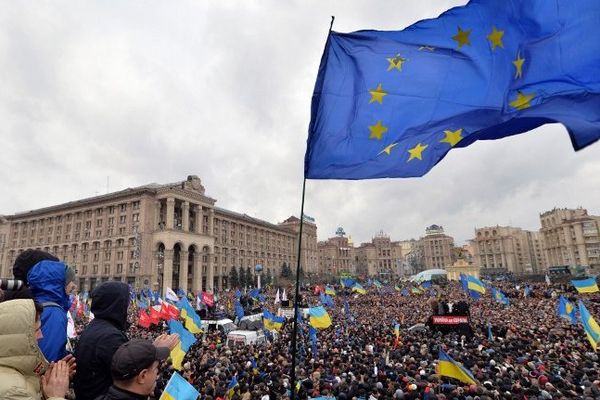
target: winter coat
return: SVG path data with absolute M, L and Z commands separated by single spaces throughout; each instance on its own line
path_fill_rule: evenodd
M 149 397 L 147 396 L 137 394 L 118 388 L 115 385 L 111 386 L 106 394 L 102 396 L 97 398 L 96 400 L 145 400 Z
M 37 344 L 35 337 L 35 319 L 36 315 L 33 300 L 10 300 L 0 303 L 0 399 L 33 400 L 41 400 L 40 375 L 48 366 Z
M 36 302 L 42 304 L 44 308 L 42 315 L 42 327 L 43 339 L 39 341 L 39 346 L 47 360 L 51 362 L 59 361 L 67 355 L 66 349 L 67 337 L 67 312 L 69 309 L 69 297 L 65 291 L 65 273 L 66 265 L 62 262 L 56 261 L 44 260 L 36 264 L 28 273 L 27 278 L 30 289 Z
M 91 311 L 94 315 L 94 320 L 83 330 L 75 349 L 75 355 L 77 362 L 77 370 L 74 381 L 74 387 L 77 400 L 91 400 L 106 393 L 112 384 L 112 379 L 110 371 L 112 357 L 120 345 L 128 341 L 125 331 L 127 330 L 127 311 L 129 303 L 129 288 L 127 284 L 119 282 L 105 282 L 96 287 L 91 294 Z

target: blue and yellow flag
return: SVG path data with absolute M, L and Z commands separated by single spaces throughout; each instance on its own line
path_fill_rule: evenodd
M 559 317 L 569 319 L 572 325 L 576 325 L 577 323 L 576 314 L 576 310 L 573 304 L 566 299 L 562 294 L 559 299 L 559 303 L 557 312 Z
M 600 342 L 600 327 L 594 319 L 581 300 L 578 301 L 580 315 L 585 333 L 589 341 L 595 352 L 597 349 L 597 347 Z
M 471 384 L 477 384 L 475 379 L 471 372 L 459 363 L 455 361 L 447 354 L 440 348 L 439 353 L 439 358 L 437 368 L 437 373 L 442 376 L 450 377 L 458 380 L 464 383 Z
M 360 283 L 357 282 L 356 281 L 352 287 L 352 292 L 355 292 L 361 294 L 366 294 L 366 291 Z
M 413 287 L 412 289 L 411 287 L 411 292 L 414 294 L 418 294 L 418 295 L 423 293 L 423 290 L 417 287 Z
M 263 310 L 263 324 L 265 328 L 265 329 L 278 331 L 282 328 L 284 321 L 285 323 L 285 318 L 276 316 L 267 310 Z
M 566 127 L 575 150 L 579 150 L 598 140 L 600 134 L 600 41 L 587 39 L 600 36 L 600 9 L 596 0 L 577 0 L 566 3 L 562 0 L 513 0 L 508 7 L 505 1 L 479 0 L 451 9 L 437 18 L 420 21 L 402 31 L 382 31 L 364 30 L 352 33 L 331 32 L 326 43 L 312 99 L 312 112 L 305 161 L 305 177 L 309 179 L 367 179 L 389 177 L 417 177 L 426 173 L 456 147 L 465 147 L 479 140 L 494 140 L 528 131 L 547 123 L 560 122 Z
M 491 291 L 492 295 L 493 298 L 498 302 L 505 305 L 510 305 L 509 299 L 507 298 L 505 294 L 500 291 L 500 290 L 493 287 L 492 287 Z
M 590 279 L 580 280 L 572 280 L 571 282 L 576 289 L 579 293 L 594 293 L 599 291 L 599 288 L 596 282 L 595 278 L 588 278 Z
M 321 306 L 313 307 L 309 308 L 309 322 L 312 327 L 319 329 L 325 329 L 331 326 L 332 322 L 330 317 L 326 310 Z
M 159 400 L 196 400 L 200 395 L 199 391 L 176 372 L 174 372 L 167 384 Z
M 176 347 L 171 350 L 170 354 L 174 368 L 177 370 L 182 370 L 182 362 L 189 348 L 197 341 L 193 334 L 186 330 L 182 324 L 178 321 L 174 320 L 169 320 L 169 333 L 178 333 L 180 340 Z
M 481 294 L 485 294 L 486 292 L 486 287 L 484 283 L 476 277 L 471 275 L 465 275 L 465 278 L 467 285 L 468 290 L 474 291 L 479 293 Z
M 238 385 L 239 385 L 236 376 L 233 376 L 227 387 L 227 398 L 230 399 L 232 398 L 235 393 L 235 390 Z
M 326 294 L 330 296 L 336 296 L 336 292 L 335 289 L 329 286 L 327 286 L 325 290 L 325 294 Z
M 396 338 L 399 338 L 400 334 L 400 326 L 397 322 L 394 327 L 394 334 Z
M 201 325 L 202 323 L 201 319 L 189 302 L 184 295 L 176 305 L 180 312 L 180 317 L 184 319 L 185 324 L 185 328 L 194 334 L 202 333 Z

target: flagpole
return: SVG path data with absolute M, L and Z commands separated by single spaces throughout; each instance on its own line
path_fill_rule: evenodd
M 306 177 L 304 177 L 303 181 L 301 206 L 299 235 L 297 255 L 296 278 L 294 304 L 294 311 L 293 328 L 291 345 L 292 349 L 291 378 L 291 400 L 295 400 L 296 396 L 296 363 L 297 341 L 297 333 L 298 323 L 297 325 L 299 306 L 298 302 L 299 298 L 299 292 L 301 257 L 301 249 L 304 220 L 304 207 L 305 199 Z M 331 33 L 335 16 L 332 16 L 328 33 L 328 40 Z
M 303 181 L 302 195 L 300 219 L 300 223 L 297 258 L 295 291 L 294 304 L 294 311 L 293 328 L 291 345 L 292 349 L 291 378 L 291 400 L 295 400 L 296 389 L 295 386 L 296 376 L 295 372 L 296 368 L 296 358 L 297 336 L 297 323 L 299 307 L 298 301 L 299 297 L 300 268 L 301 262 L 301 249 L 302 239 L 304 220 L 303 216 L 305 197 L 306 177 Z

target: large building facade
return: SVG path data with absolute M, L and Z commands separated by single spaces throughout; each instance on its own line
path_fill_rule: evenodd
M 518 275 L 539 273 L 546 270 L 546 265 L 544 257 L 542 236 L 537 232 L 527 231 L 517 227 L 495 226 L 494 227 L 475 228 L 475 238 L 472 243 L 475 251 L 474 261 L 480 266 L 482 275 L 486 275 L 510 272 Z
M 450 236 L 446 235 L 442 226 L 436 225 L 432 225 L 426 228 L 426 235 L 419 240 L 418 247 L 418 252 L 422 260 L 422 265 L 423 269 L 444 269 L 455 262 L 453 250 L 454 246 L 454 239 Z
M 207 196 L 199 178 L 190 175 L 186 180 L 164 185 L 152 184 L 5 217 L 0 222 L 0 241 L 5 236 L 4 244 L 0 243 L 0 277 L 10 277 L 12 264 L 20 252 L 30 248 L 41 249 L 52 253 L 77 269 L 80 290 L 89 290 L 102 281 L 117 280 L 127 282 L 136 287 L 176 288 L 211 291 L 227 287 L 230 268 L 263 266 L 265 274 L 278 275 L 283 264 L 294 265 L 297 256 L 299 220 L 289 219 L 281 224 L 274 224 L 215 206 L 216 200 Z M 311 261 L 305 268 L 316 268 L 316 224 L 309 222 L 304 225 L 307 232 L 303 237 L 301 253 L 304 260 Z
M 400 242 L 392 242 L 389 237 L 382 230 L 373 237 L 371 242 L 361 244 L 356 250 L 357 274 L 361 275 L 377 277 L 381 279 L 386 279 L 398 276 L 402 266 L 403 256 L 403 251 L 407 251 L 405 246 Z
M 545 245 L 545 255 L 549 267 L 567 266 L 572 267 L 580 266 L 589 268 L 593 272 L 600 272 L 600 217 L 588 215 L 588 211 L 582 208 L 572 209 L 555 209 L 540 214 L 541 227 L 540 231 Z
M 335 236 L 324 241 L 318 242 L 318 257 L 319 273 L 324 276 L 329 277 L 334 277 L 343 274 L 348 274 L 352 275 L 356 273 L 356 252 L 352 243 L 345 234 L 342 228 L 338 228 Z

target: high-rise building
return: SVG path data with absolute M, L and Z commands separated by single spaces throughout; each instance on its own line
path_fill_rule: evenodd
M 454 239 L 450 236 L 446 235 L 442 226 L 432 225 L 426 228 L 426 235 L 419 240 L 418 245 L 418 255 L 421 259 L 420 264 L 416 269 L 422 270 L 429 269 L 443 269 L 453 264 L 455 260 L 453 252 L 454 244 Z
M 361 244 L 356 250 L 357 274 L 361 275 L 377 277 L 381 279 L 385 279 L 392 278 L 398 275 L 398 271 L 402 264 L 403 258 L 402 254 L 403 248 L 400 242 L 392 242 L 389 236 L 381 231 L 374 236 L 371 242 Z
M 515 227 L 494 226 L 494 227 L 475 228 L 475 238 L 472 242 L 475 250 L 474 261 L 480 266 L 482 275 L 490 275 L 509 272 L 516 274 L 529 274 L 543 272 L 546 268 L 543 251 L 542 236 L 537 232 L 528 231 Z
M 220 289 L 228 286 L 229 273 L 233 267 L 254 269 L 257 264 L 262 264 L 264 274 L 278 275 L 284 263 L 293 267 L 297 256 L 298 221 L 290 219 L 281 224 L 275 224 L 215 206 L 216 200 L 207 196 L 199 178 L 190 175 L 186 180 L 165 185 L 152 184 L 8 216 L 0 224 L 0 235 L 7 230 L 5 245 L 0 256 L 0 277 L 10 277 L 12 264 L 19 253 L 30 248 L 41 249 L 52 253 L 77 269 L 80 290 L 89 290 L 101 281 L 116 280 L 127 282 L 137 287 L 174 288 L 191 289 L 195 291 Z M 316 224 L 307 222 L 301 255 L 308 260 L 306 268 L 314 268 L 316 258 Z
M 336 230 L 336 236 L 317 243 L 319 258 L 319 273 L 324 276 L 337 276 L 341 274 L 354 274 L 357 272 L 356 267 L 356 251 L 349 239 L 345 234 L 344 230 L 341 227 Z
M 556 209 L 540 214 L 541 228 L 540 232 L 543 237 L 546 258 L 549 267 L 560 267 L 560 266 L 589 268 L 592 272 L 600 272 L 600 217 L 588 215 L 588 211 L 582 208 L 572 209 Z

